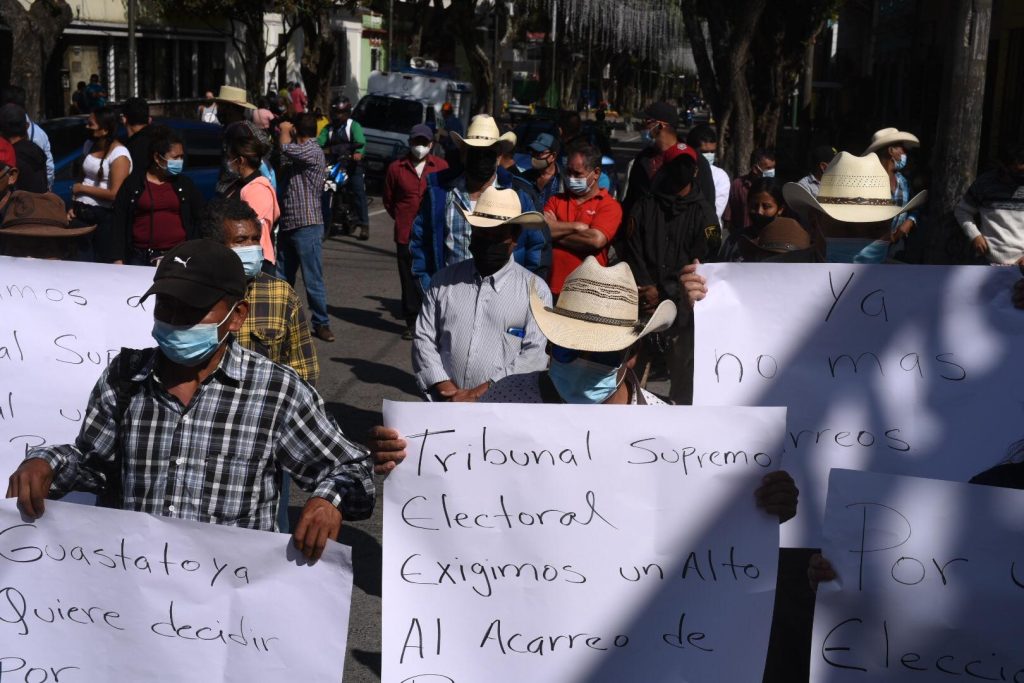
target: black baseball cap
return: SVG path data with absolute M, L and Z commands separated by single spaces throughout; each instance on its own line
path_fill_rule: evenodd
M 660 101 L 652 104 L 647 107 L 644 112 L 645 118 L 663 122 L 673 127 L 678 126 L 678 113 L 676 107 L 664 101 Z
M 207 239 L 198 239 L 184 242 L 166 253 L 156 268 L 153 285 L 146 292 L 142 300 L 153 294 L 164 294 L 175 298 L 189 306 L 200 309 L 209 309 L 224 297 L 244 298 L 247 287 L 247 281 L 241 260 L 235 252 L 222 243 Z

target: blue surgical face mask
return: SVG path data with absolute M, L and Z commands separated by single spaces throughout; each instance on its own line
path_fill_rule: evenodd
M 906 153 L 902 153 L 895 161 L 895 170 L 901 170 L 905 168 L 907 164 L 907 157 Z
M 237 247 L 232 249 L 239 257 L 242 262 L 245 274 L 248 280 L 254 278 L 262 269 L 264 257 L 263 254 L 263 249 L 261 245 L 251 245 L 253 246 Z
M 178 175 L 183 171 L 184 163 L 183 159 L 165 159 L 167 165 L 166 170 L 171 175 Z
M 560 396 L 569 404 L 596 404 L 603 403 L 615 392 L 622 380 L 618 377 L 619 367 L 612 367 L 580 358 L 568 363 L 563 363 L 552 359 L 548 372 L 551 379 Z
M 774 168 L 769 169 L 762 169 L 762 177 L 767 178 L 771 178 L 775 177 L 776 172 Z
M 589 190 L 592 184 L 589 185 L 586 178 L 580 178 L 568 177 L 566 180 L 566 185 L 569 191 L 573 194 L 579 196 L 586 194 Z
M 160 349 L 167 359 L 177 364 L 192 367 L 200 364 L 214 354 L 224 339 L 218 336 L 219 326 L 226 322 L 237 306 L 237 302 L 220 323 L 201 323 L 189 326 L 177 326 L 155 319 L 152 334 Z

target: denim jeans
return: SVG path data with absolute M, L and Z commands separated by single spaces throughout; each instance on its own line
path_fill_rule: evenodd
M 352 170 L 349 179 L 350 188 L 356 202 L 356 208 L 358 213 L 359 223 L 360 227 L 369 227 L 368 202 L 365 187 L 365 178 L 363 168 L 359 165 L 355 165 Z
M 323 275 L 321 247 L 322 247 L 324 226 L 320 224 L 305 226 L 300 228 L 280 231 L 277 258 L 277 276 L 286 280 L 294 287 L 298 269 L 301 268 L 313 326 L 327 326 L 329 322 L 327 310 L 326 293 Z

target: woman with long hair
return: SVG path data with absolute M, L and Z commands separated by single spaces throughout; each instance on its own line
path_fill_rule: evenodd
M 81 224 L 96 225 L 92 238 L 81 245 L 81 254 L 85 259 L 106 262 L 116 260 L 110 255 L 117 251 L 114 245 L 117 241 L 111 227 L 114 201 L 124 182 L 132 171 L 132 161 L 128 149 L 115 138 L 119 123 L 119 115 L 112 107 L 102 106 L 90 113 L 86 125 L 90 137 L 84 145 L 84 159 L 82 165 L 83 180 L 72 186 L 72 205 L 69 216 Z
M 269 179 L 261 174 L 261 161 L 267 154 L 270 148 L 257 137 L 239 137 L 231 141 L 228 146 L 226 162 L 229 169 L 238 174 L 238 179 L 228 186 L 224 194 L 228 197 L 237 195 L 253 209 L 259 218 L 261 226 L 261 237 L 260 242 L 263 249 L 264 259 L 268 264 L 264 269 L 274 275 L 276 262 L 274 242 L 274 228 L 281 214 L 276 193 Z

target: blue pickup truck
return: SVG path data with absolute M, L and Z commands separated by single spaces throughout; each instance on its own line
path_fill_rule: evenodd
M 154 118 L 153 124 L 166 125 L 179 133 L 185 141 L 185 173 L 207 200 L 214 195 L 222 158 L 222 126 L 215 124 L 210 124 L 188 119 Z M 55 166 L 54 192 L 70 206 L 72 185 L 79 180 L 76 176 L 83 156 L 83 146 L 87 139 L 86 116 L 73 116 L 52 119 L 39 123 L 50 139 Z M 128 136 L 122 128 L 117 137 L 123 141 Z

